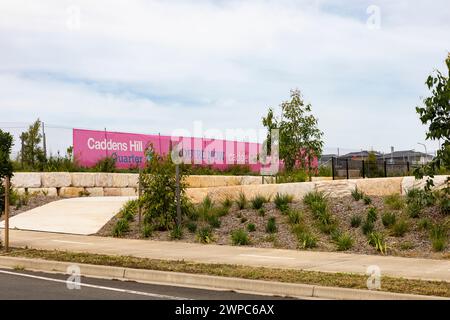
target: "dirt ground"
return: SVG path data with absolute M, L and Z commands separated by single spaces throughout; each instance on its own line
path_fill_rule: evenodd
M 373 247 L 367 243 L 367 238 L 360 228 L 352 228 L 349 221 L 353 215 L 360 215 L 364 221 L 368 207 L 372 206 L 376 207 L 378 212 L 378 218 L 375 224 L 375 230 L 384 233 L 388 248 L 388 255 L 442 259 L 450 259 L 449 244 L 443 252 L 433 252 L 427 231 L 420 231 L 417 224 L 420 219 L 426 217 L 435 223 L 443 223 L 447 218 L 438 212 L 437 208 L 433 207 L 425 208 L 418 219 L 407 218 L 409 227 L 407 233 L 402 237 L 396 237 L 391 234 L 390 230 L 384 227 L 381 221 L 382 214 L 386 211 L 394 212 L 398 218 L 408 216 L 401 210 L 393 210 L 386 207 L 382 197 L 371 197 L 372 201 L 371 205 L 366 205 L 361 201 L 356 201 L 350 196 L 347 197 L 329 199 L 330 212 L 335 216 L 341 230 L 350 233 L 354 240 L 353 247 L 346 252 L 352 253 L 380 255 Z M 256 210 L 250 209 L 239 210 L 234 204 L 227 215 L 220 218 L 221 226 L 213 231 L 214 244 L 231 245 L 231 232 L 237 229 L 246 230 L 248 223 L 256 224 L 256 231 L 248 232 L 250 240 L 250 246 L 272 248 L 280 248 L 298 250 L 298 242 L 289 225 L 287 216 L 283 215 L 275 208 L 275 204 L 271 202 L 264 205 L 266 213 L 261 217 Z M 318 240 L 316 248 L 306 250 L 321 251 L 337 251 L 335 243 L 331 240 L 330 235 L 323 234 L 318 228 L 310 213 L 303 203 L 298 202 L 289 204 L 293 208 L 299 209 L 302 213 L 304 222 L 316 236 Z M 142 238 L 137 220 L 130 222 L 130 231 L 126 233 L 125 238 Z M 104 236 L 112 236 L 112 229 L 119 218 L 115 217 L 102 228 L 97 235 Z M 275 217 L 278 230 L 274 235 L 266 233 L 265 228 L 269 217 Z M 154 231 L 149 240 L 170 240 L 169 231 Z M 173 241 L 196 242 L 196 236 L 185 228 L 182 239 Z M 203 222 L 198 222 L 198 228 L 207 224 Z

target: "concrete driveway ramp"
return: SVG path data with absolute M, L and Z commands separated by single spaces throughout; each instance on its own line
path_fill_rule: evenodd
M 118 213 L 121 208 L 128 200 L 134 199 L 137 197 L 85 197 L 81 198 L 74 198 L 55 201 L 42 206 L 22 213 L 10 218 L 10 228 L 14 229 L 63 233 L 85 235 L 93 234 L 99 231 L 112 217 Z M 4 228 L 4 222 L 1 222 L 0 228 Z

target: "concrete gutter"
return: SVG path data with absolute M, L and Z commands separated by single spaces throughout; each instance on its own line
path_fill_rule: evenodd
M 137 269 L 118 267 L 83 264 L 75 264 L 80 268 L 82 276 L 94 277 L 156 284 L 169 285 L 218 290 L 232 290 L 240 292 L 252 293 L 275 296 L 285 296 L 303 298 L 334 299 L 345 300 L 449 300 L 443 297 L 403 294 L 375 291 L 311 285 L 276 282 L 204 275 L 162 271 Z M 16 268 L 46 272 L 67 273 L 67 268 L 75 263 L 15 257 L 0 257 L 0 266 L 12 269 Z

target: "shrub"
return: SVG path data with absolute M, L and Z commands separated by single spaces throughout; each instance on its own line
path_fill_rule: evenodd
M 105 157 L 101 159 L 95 164 L 95 165 L 93 169 L 96 172 L 107 172 L 112 173 L 116 171 L 116 160 L 112 157 Z
M 136 200 L 131 200 L 127 202 L 126 202 L 122 208 L 120 212 L 120 217 L 128 221 L 133 221 L 137 211 L 138 201 Z
M 144 224 L 141 231 L 143 237 L 146 238 L 150 237 L 152 234 L 153 233 L 153 229 L 151 225 L 150 224 L 144 223 Z
M 129 224 L 127 220 L 122 218 L 123 219 L 119 219 L 113 229 L 113 233 L 112 231 L 114 237 L 119 237 L 123 235 L 125 233 L 129 231 Z
M 363 234 L 367 235 L 374 231 L 374 224 L 373 222 L 369 220 L 365 220 L 361 227 L 363 232 Z
M 139 177 L 142 184 L 144 192 L 140 200 L 145 220 L 150 223 L 157 226 L 158 229 L 165 230 L 171 230 L 176 223 L 177 215 L 177 210 L 176 191 L 177 187 L 176 180 L 176 166 L 172 161 L 170 157 L 170 152 L 167 156 L 154 153 L 151 147 L 147 150 L 147 155 L 151 160 L 147 161 L 146 166 L 143 172 Z M 180 170 L 180 181 L 179 185 L 181 208 L 182 215 L 186 215 L 191 210 L 191 206 L 186 194 L 187 187 L 183 170 Z
M 374 247 L 375 247 L 376 250 L 383 254 L 386 254 L 387 250 L 387 245 L 382 234 L 377 232 L 371 232 L 368 237 L 368 244 Z
M 252 208 L 257 210 L 263 207 L 264 203 L 268 202 L 267 201 L 267 200 L 264 196 L 258 195 L 251 199 L 251 202 Z
M 370 221 L 374 223 L 378 218 L 377 211 L 376 207 L 370 207 L 367 211 L 367 221 Z
M 398 221 L 392 226 L 392 234 L 397 237 L 403 237 L 406 232 L 407 232 L 408 228 L 408 223 L 406 222 L 407 221 L 403 219 Z
M 265 217 L 265 209 L 264 208 L 260 208 L 258 211 L 258 215 L 263 217 L 264 215 Z
M 432 192 L 424 190 L 424 189 L 413 188 L 406 191 L 406 200 L 407 204 L 409 204 L 416 203 L 419 207 L 423 208 L 427 206 L 433 205 L 435 201 L 435 198 Z
M 433 250 L 436 251 L 443 251 L 445 248 L 447 243 L 448 237 L 448 228 L 446 224 L 433 224 L 430 228 L 429 237 L 432 243 Z
M 385 212 L 382 216 L 382 221 L 383 225 L 387 228 L 390 227 L 395 224 L 396 220 L 396 217 L 394 213 L 390 212 Z
M 399 210 L 403 208 L 404 206 L 404 202 L 400 194 L 394 194 L 387 196 L 384 200 L 384 202 L 390 209 L 395 210 Z
M 196 235 L 197 239 L 200 243 L 209 243 L 213 241 L 212 233 L 212 229 L 209 227 L 203 227 L 198 230 Z
M 363 201 L 365 205 L 370 205 L 372 202 L 372 200 L 369 196 L 365 195 L 363 197 Z
M 290 207 L 287 205 L 293 201 L 293 197 L 292 195 L 284 194 L 277 193 L 274 199 L 274 202 L 276 206 L 276 208 L 283 212 L 287 210 Z
M 187 224 L 187 229 L 190 231 L 188 232 L 195 233 L 197 229 L 197 224 L 195 222 L 191 221 L 190 220 Z
M 306 249 L 309 248 L 313 248 L 317 246 L 317 239 L 314 235 L 309 232 L 301 232 L 303 233 L 299 233 L 298 236 L 299 246 Z
M 303 182 L 307 181 L 308 177 L 308 175 L 304 169 L 294 169 L 296 170 L 285 171 L 280 173 L 277 177 L 277 183 L 288 183 L 299 182 Z
M 359 191 L 357 187 L 355 189 L 351 191 L 351 195 L 355 201 L 359 201 L 359 200 L 363 199 L 364 195 L 365 194 L 361 191 Z
M 249 238 L 247 232 L 241 229 L 233 231 L 232 230 L 231 237 L 233 245 L 247 245 L 250 243 Z
M 350 234 L 346 233 L 343 233 L 338 236 L 336 240 L 337 250 L 340 251 L 345 251 L 350 249 L 353 245 L 354 240 L 353 239 Z
M 356 228 L 360 226 L 362 221 L 362 220 L 361 216 L 355 215 L 354 214 L 351 218 L 351 219 L 350 223 L 352 228 Z
M 247 226 L 247 230 L 250 232 L 252 232 L 256 231 L 256 225 L 253 223 L 249 223 Z
M 275 233 L 277 232 L 277 228 L 276 221 L 274 217 L 270 217 L 267 223 L 266 228 L 266 232 L 269 233 Z
M 422 208 L 422 206 L 417 202 L 410 202 L 412 203 L 408 203 L 406 210 L 407 210 L 408 215 L 412 218 L 418 218 L 421 212 Z
M 418 221 L 418 228 L 421 230 L 427 230 L 431 227 L 432 223 L 430 219 L 426 218 L 423 218 Z
M 450 213 L 450 197 L 448 193 L 448 190 L 447 192 L 443 191 L 441 191 L 437 193 L 437 195 L 436 200 L 438 208 L 439 208 L 441 213 L 445 215 L 449 215 Z
M 247 199 L 244 193 L 241 192 L 239 195 L 238 199 L 236 201 L 237 205 L 240 210 L 245 209 L 247 207 L 247 203 L 248 203 Z
M 182 226 L 176 224 L 170 232 L 170 238 L 174 240 L 177 239 L 177 240 L 181 239 L 183 235 L 183 231 Z

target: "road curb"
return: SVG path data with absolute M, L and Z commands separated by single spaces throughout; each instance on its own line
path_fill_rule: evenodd
M 86 276 L 104 278 L 142 282 L 160 284 L 222 290 L 231 290 L 277 296 L 287 296 L 305 298 L 351 300 L 450 300 L 443 297 L 405 294 L 355 289 L 299 284 L 277 282 L 205 275 L 163 271 L 138 269 L 77 263 L 54 261 L 16 257 L 10 257 L 2 256 L 0 260 L 0 267 L 17 268 L 36 271 L 66 273 L 69 266 L 76 265 L 80 268 L 82 276 Z

